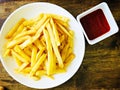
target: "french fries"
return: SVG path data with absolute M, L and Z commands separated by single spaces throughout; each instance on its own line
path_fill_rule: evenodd
M 16 31 L 19 27 L 25 20 L 24 18 L 23 18 L 18 21 L 20 22 L 17 22 L 15 26 L 7 33 L 6 38 L 8 39 L 12 37 L 12 36 Z
M 74 33 L 69 27 L 69 19 L 66 17 L 54 14 L 47 14 L 41 13 L 40 15 L 36 17 L 29 20 L 27 20 L 23 18 L 18 21 L 15 26 L 14 25 L 10 31 L 9 31 L 5 37 L 8 40 L 5 45 L 6 45 L 6 49 L 4 53 L 4 57 L 10 56 L 13 57 L 18 67 L 15 71 L 18 73 L 22 74 L 29 75 L 32 79 L 37 80 L 41 79 L 42 76 L 46 76 L 53 79 L 54 78 L 53 76 L 54 74 L 65 73 L 67 70 L 67 68 L 75 57 L 75 54 L 73 53 L 74 47 Z

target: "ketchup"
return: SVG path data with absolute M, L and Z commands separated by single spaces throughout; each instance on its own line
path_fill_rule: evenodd
M 97 10 L 87 15 L 80 19 L 80 21 L 89 39 L 92 40 L 104 34 L 109 31 L 110 31 L 110 27 L 102 10 L 100 9 Z

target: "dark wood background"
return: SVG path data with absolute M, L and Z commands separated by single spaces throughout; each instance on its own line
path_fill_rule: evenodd
M 75 75 L 69 80 L 65 83 L 61 85 L 49 90 L 120 90 L 120 32 L 118 32 L 118 33 L 98 43 L 94 45 L 89 45 L 86 41 L 86 46 L 85 55 L 81 66 Z M 0 0 L 0 28 L 7 17 L 16 9 L 25 4 L 33 2 L 48 2 L 56 4 L 64 8 L 70 12 L 75 17 L 79 14 L 100 3 L 104 1 L 107 2 L 119 27 L 120 27 L 120 0 Z M 7 90 L 36 90 L 20 84 L 10 77 L 3 67 L 1 63 L 0 64 L 0 85 L 5 87 L 6 89 Z

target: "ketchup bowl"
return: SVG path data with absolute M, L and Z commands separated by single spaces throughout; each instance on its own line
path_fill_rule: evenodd
M 82 26 L 82 30 L 89 44 L 93 45 L 94 44 L 114 34 L 118 32 L 118 27 L 116 23 L 114 18 L 113 17 L 111 12 L 107 4 L 108 3 L 102 2 L 104 3 L 101 3 L 98 5 L 86 11 L 81 14 L 78 15 L 77 18 L 78 23 Z

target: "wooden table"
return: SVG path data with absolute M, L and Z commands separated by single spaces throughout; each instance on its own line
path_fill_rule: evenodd
M 119 90 L 120 88 L 120 32 L 118 32 L 118 33 L 98 43 L 94 45 L 89 45 L 86 41 L 86 46 L 85 55 L 82 64 L 76 74 L 69 80 L 65 83 L 59 86 L 52 89 L 50 90 L 96 90 L 100 89 L 105 90 L 109 89 L 110 90 Z M 28 0 L 30 1 L 24 0 L 15 0 L 17 1 L 11 0 L 0 0 L 0 27 L 1 27 L 3 23 L 8 16 L 10 14 L 16 9 L 22 5 L 33 2 L 37 1 L 41 1 L 53 3 L 58 5 L 64 8 L 70 12 L 75 17 L 79 14 L 92 7 L 98 4 L 103 1 L 106 1 L 108 4 L 119 27 L 120 27 L 120 0 Z M 36 90 L 31 88 L 30 88 L 23 85 L 17 82 L 12 78 L 10 77 L 3 67 L 1 63 L 0 64 L 0 85 L 4 86 L 6 89 L 7 90 Z

